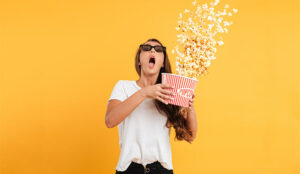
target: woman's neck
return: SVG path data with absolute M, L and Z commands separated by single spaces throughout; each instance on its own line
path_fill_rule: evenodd
M 146 77 L 142 76 L 144 77 L 142 77 L 138 80 L 137 81 L 138 85 L 142 87 L 143 88 L 151 85 L 155 85 L 155 84 L 157 80 L 158 75 L 154 75 L 156 76 Z

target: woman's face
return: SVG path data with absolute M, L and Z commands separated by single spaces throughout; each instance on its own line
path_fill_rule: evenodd
M 153 48 L 149 51 L 145 51 L 141 50 L 140 55 L 140 59 L 141 71 L 143 71 L 147 74 L 155 74 L 160 72 L 161 67 L 164 67 L 164 53 L 162 52 L 158 52 Z M 145 43 L 144 42 L 144 46 L 146 44 L 154 46 L 158 46 L 157 45 L 161 46 L 160 44 L 154 41 L 149 41 Z M 156 62 L 153 62 L 153 58 L 154 60 Z

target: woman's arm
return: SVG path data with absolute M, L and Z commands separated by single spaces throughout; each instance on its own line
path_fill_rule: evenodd
M 122 102 L 119 100 L 113 99 L 109 101 L 105 118 L 105 123 L 108 128 L 112 128 L 116 126 L 126 118 L 139 104 L 143 102 L 144 99 L 146 99 L 146 96 L 142 88 Z
M 119 100 L 113 99 L 108 103 L 108 107 L 105 118 L 105 123 L 108 128 L 112 128 L 116 126 L 126 118 L 135 108 L 147 98 L 150 98 L 159 100 L 164 103 L 166 103 L 165 99 L 168 99 L 172 98 L 167 95 L 169 94 L 173 94 L 174 96 L 174 93 L 164 88 L 172 88 L 172 86 L 171 85 L 163 84 L 154 84 L 156 85 L 151 85 L 141 89 L 136 92 L 122 102 Z
M 188 109 L 188 112 L 186 120 L 187 120 L 188 127 L 192 132 L 192 136 L 191 141 L 192 141 L 196 138 L 197 130 L 197 124 L 196 113 L 193 105 L 192 104 L 191 109 Z
M 186 117 L 188 127 L 191 131 L 192 132 L 192 136 L 191 141 L 192 141 L 196 138 L 197 130 L 197 124 L 196 113 L 195 109 L 193 105 L 193 100 L 195 96 L 193 92 L 192 99 L 190 101 L 188 110 L 187 115 L 187 119 Z

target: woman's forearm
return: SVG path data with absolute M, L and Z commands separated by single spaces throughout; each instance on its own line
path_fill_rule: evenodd
M 110 111 L 106 114 L 105 120 L 107 127 L 112 128 L 116 126 L 126 118 L 136 107 L 146 99 L 146 95 L 144 93 L 143 89 L 141 89 L 135 93 L 116 106 Z
M 191 131 L 192 133 L 192 137 L 191 141 L 192 141 L 196 138 L 197 130 L 197 122 L 195 109 L 193 105 L 192 104 L 191 109 L 188 109 L 187 119 L 186 117 L 188 127 Z

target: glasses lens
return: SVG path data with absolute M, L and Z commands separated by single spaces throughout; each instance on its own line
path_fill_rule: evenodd
M 145 51 L 147 51 L 151 50 L 151 45 L 142 45 L 142 49 Z
M 163 51 L 163 47 L 161 46 L 156 46 L 154 47 L 157 52 L 162 52 Z

